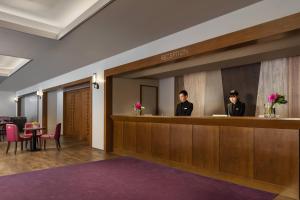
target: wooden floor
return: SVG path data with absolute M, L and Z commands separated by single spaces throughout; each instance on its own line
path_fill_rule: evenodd
M 93 149 L 83 142 L 79 142 L 70 138 L 62 138 L 61 144 L 62 146 L 62 151 L 57 151 L 55 147 L 55 143 L 51 141 L 47 143 L 47 149 L 45 150 L 35 152 L 25 151 L 27 150 L 21 151 L 20 144 L 19 144 L 17 153 L 18 154 L 14 155 L 14 144 L 12 145 L 8 154 L 5 154 L 6 146 L 7 146 L 6 142 L 0 142 L 0 176 L 13 174 L 33 171 L 38 170 L 69 165 L 83 163 L 93 161 L 109 159 L 115 157 L 114 155 L 107 154 L 100 150 Z
M 79 142 L 70 138 L 62 138 L 61 145 L 62 143 L 62 151 L 56 151 L 55 142 L 47 143 L 47 150 L 37 151 L 39 152 L 21 151 L 20 149 L 20 145 L 18 146 L 18 150 L 16 155 L 14 155 L 14 145 L 11 145 L 11 149 L 7 155 L 5 154 L 6 146 L 7 146 L 6 142 L 0 142 L 0 176 L 15 174 L 50 168 L 70 165 L 84 163 L 93 161 L 104 160 L 114 158 L 119 156 L 112 154 L 108 154 L 100 150 L 93 149 L 83 142 Z M 280 196 L 275 199 L 278 200 L 290 200 L 292 199 Z

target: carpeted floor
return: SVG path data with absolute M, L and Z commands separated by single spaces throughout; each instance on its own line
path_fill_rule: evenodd
M 272 200 L 277 195 L 269 193 L 251 189 L 185 172 L 171 168 L 127 157 L 123 157 L 115 159 L 63 167 L 44 170 L 21 174 L 0 177 L 0 199 L 7 200 L 224 200 Z

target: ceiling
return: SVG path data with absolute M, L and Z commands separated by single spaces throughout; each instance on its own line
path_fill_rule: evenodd
M 10 76 L 30 61 L 30 59 L 20 58 L 9 56 L 0 55 L 0 77 L 8 77 Z
M 27 58 L 32 60 L 7 79 L 3 80 L 0 86 L 0 90 L 15 91 L 25 88 L 43 81 L 117 54 L 144 44 L 209 20 L 260 1 L 261 0 L 228 0 L 220 6 L 220 0 L 214 0 L 205 1 L 193 0 L 177 1 L 171 0 L 115 0 L 102 9 L 60 40 L 55 40 L 0 27 L 0 55 L 12 55 L 16 57 Z M 84 2 L 81 0 L 53 0 L 49 1 L 45 0 L 24 0 L 24 2 L 44 2 L 43 7 L 55 7 L 55 10 L 60 9 L 60 13 L 69 9 L 64 7 L 57 7 L 52 2 L 60 3 L 65 2 Z M 12 7 L 22 0 L 0 0 L 0 9 L 4 5 Z M 31 12 L 36 16 L 40 16 L 40 18 L 47 18 L 53 14 L 46 12 L 36 10 Z M 58 23 L 49 20 L 49 24 L 58 26 Z M 18 6 L 14 9 L 22 11 L 22 7 Z M 62 18 L 59 14 L 55 14 L 58 20 Z
M 108 4 L 112 0 L 0 0 L 0 26 L 6 28 L 7 28 L 54 39 L 59 39 L 70 31 L 83 21 Z

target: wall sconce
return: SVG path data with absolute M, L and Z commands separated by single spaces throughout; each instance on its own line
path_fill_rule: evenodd
M 41 99 L 43 95 L 43 91 L 42 90 L 38 90 L 36 93 L 37 96 Z
M 19 98 L 17 97 L 14 98 L 15 103 L 18 103 Z
M 97 75 L 95 72 L 92 77 L 92 83 L 95 89 L 99 89 L 99 84 L 97 80 Z

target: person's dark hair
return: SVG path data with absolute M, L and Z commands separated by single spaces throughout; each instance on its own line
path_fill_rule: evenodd
M 183 94 L 184 96 L 188 96 L 188 92 L 185 90 L 183 90 L 179 92 L 179 94 Z

